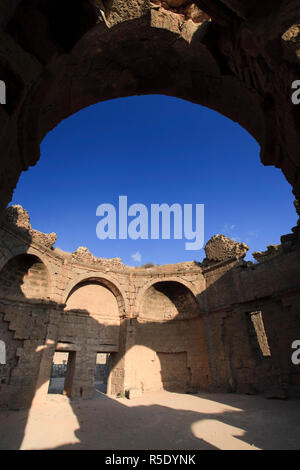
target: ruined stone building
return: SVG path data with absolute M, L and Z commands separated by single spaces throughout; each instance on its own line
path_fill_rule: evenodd
M 40 144 L 46 134 L 67 117 L 89 105 L 113 98 L 146 94 L 163 94 L 185 99 L 220 112 L 246 129 L 261 145 L 261 163 L 280 168 L 293 189 L 296 199 L 300 200 L 300 107 L 294 105 L 291 99 L 293 81 L 300 79 L 300 0 L 271 1 L 247 0 L 39 0 L 0 0 L 0 80 L 5 86 L 5 105 L 0 104 L 0 213 L 2 217 L 0 232 L 0 340 L 5 343 L 6 364 L 0 364 L 0 404 L 15 408 L 29 406 L 32 400 L 41 400 L 47 393 L 54 352 L 69 353 L 65 391 L 70 397 L 89 398 L 93 392 L 93 378 L 96 356 L 100 353 L 110 353 L 109 394 L 135 389 L 145 392 L 162 388 L 169 390 L 209 390 L 274 393 L 275 388 L 295 394 L 299 383 L 299 368 L 291 363 L 291 343 L 300 338 L 299 323 L 300 248 L 298 226 L 290 234 L 282 237 L 282 244 L 256 256 L 259 262 L 253 265 L 243 262 L 247 247 L 218 235 L 208 242 L 204 262 L 134 269 L 124 266 L 120 260 L 97 259 L 82 247 L 73 253 L 65 253 L 53 248 L 56 237 L 32 230 L 27 213 L 18 206 L 5 211 L 21 173 L 37 163 L 40 156 Z
M 108 394 L 114 395 L 135 390 L 141 393 L 163 389 L 182 392 L 213 391 L 234 391 L 244 393 L 297 393 L 300 387 L 300 370 L 291 361 L 291 344 L 300 334 L 299 322 L 300 230 L 297 226 L 292 234 L 282 237 L 282 245 L 270 247 L 267 252 L 254 254 L 259 261 L 258 265 L 242 261 L 248 250 L 247 245 L 235 242 L 221 235 L 214 236 L 206 245 L 206 257 L 202 263 L 190 262 L 173 265 L 133 268 L 125 266 L 120 259 L 102 259 L 94 257 L 87 248 L 79 248 L 72 254 L 53 248 L 57 235 L 38 232 L 31 227 L 28 214 L 21 206 L 11 206 L 6 211 L 0 230 L 0 336 L 6 344 L 6 365 L 0 365 L 0 404 L 15 407 L 29 406 L 32 400 L 42 400 L 47 396 L 53 358 L 56 352 L 68 353 L 65 393 L 72 398 L 92 398 L 94 391 L 94 378 L 97 353 L 110 353 Z

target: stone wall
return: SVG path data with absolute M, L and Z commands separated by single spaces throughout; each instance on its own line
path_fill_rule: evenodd
M 195 296 L 187 287 L 179 282 L 167 281 L 157 282 L 147 289 L 144 294 L 138 318 L 131 324 L 131 331 L 133 346 L 127 355 L 134 365 L 131 370 L 127 372 L 127 380 L 136 388 L 148 391 L 163 389 L 182 391 L 197 390 L 209 390 L 210 376 L 207 355 L 203 316 Z
M 34 1 L 2 0 L 0 4 L 0 78 L 7 84 L 7 105 L 0 106 L 0 215 L 4 212 L 21 173 L 40 158 L 40 144 L 45 135 L 66 117 L 87 106 L 105 100 L 134 95 L 157 93 L 178 97 L 212 108 L 243 126 L 261 145 L 261 163 L 280 168 L 300 200 L 299 122 L 300 108 L 291 103 L 291 83 L 299 78 L 299 0 L 265 2 L 244 0 L 81 0 L 73 3 L 71 12 L 67 1 L 53 0 Z M 203 322 L 205 335 L 199 330 L 200 344 L 205 339 L 205 348 L 199 345 L 198 360 L 207 354 L 210 387 L 225 390 L 254 389 L 260 391 L 279 383 L 286 388 L 298 383 L 298 369 L 290 364 L 290 340 L 299 338 L 298 290 L 299 268 L 299 240 L 297 232 L 284 238 L 280 247 L 270 247 L 264 254 L 255 254 L 260 263 L 254 267 L 241 263 L 245 247 L 221 238 L 212 240 L 207 249 L 207 259 L 200 264 L 192 263 L 135 270 L 124 266 L 120 260 L 97 259 L 84 247 L 69 255 L 52 248 L 56 238 L 55 234 L 43 234 L 31 228 L 26 212 L 14 207 L 4 217 L 0 232 L 1 333 L 8 342 L 8 364 L 0 369 L 3 382 L 0 391 L 1 402 L 28 403 L 36 396 L 42 397 L 47 387 L 53 354 L 57 348 L 70 350 L 69 394 L 88 397 L 92 391 L 90 382 L 95 355 L 99 350 L 112 353 L 109 386 L 112 394 L 131 386 L 134 362 L 130 354 L 136 345 L 132 338 L 137 337 L 141 343 L 146 341 L 144 331 L 174 331 L 174 342 L 178 341 L 178 330 L 190 322 Z M 167 318 L 141 322 L 140 314 L 144 295 L 153 284 L 164 281 L 181 283 L 194 295 L 199 305 L 199 320 L 180 319 L 176 312 L 164 311 Z M 118 320 L 102 312 L 95 319 L 88 309 L 66 311 L 65 306 L 70 292 L 83 282 L 94 281 L 115 295 L 119 314 Z M 169 354 L 177 354 L 184 378 L 193 353 L 189 352 L 186 339 L 183 351 L 163 350 L 161 344 L 148 344 L 156 360 L 174 369 Z M 255 340 L 258 334 L 261 342 L 267 335 L 271 356 L 260 358 Z M 259 321 L 254 325 L 253 312 L 261 312 Z
M 281 253 L 274 257 L 272 254 L 262 262 L 254 265 L 241 264 L 233 267 L 230 262 L 205 271 L 206 283 L 205 297 L 209 314 L 207 318 L 207 330 L 211 353 L 210 357 L 213 385 L 223 390 L 226 386 L 228 391 L 255 391 L 266 392 L 281 388 L 289 389 L 289 384 L 299 384 L 299 368 L 291 363 L 291 344 L 300 334 L 299 292 L 300 268 L 299 231 L 297 230 L 294 238 L 294 243 L 287 248 L 283 242 Z M 255 325 L 253 317 L 254 312 L 260 312 L 261 323 Z M 265 345 L 269 345 L 270 355 L 264 355 Z
M 47 271 L 45 266 L 37 257 L 30 255 L 18 255 L 5 265 L 1 272 L 0 279 L 0 296 L 12 299 L 23 298 L 27 298 L 46 299 L 48 295 L 48 290 L 49 288 Z
M 269 249 L 258 264 L 243 261 L 248 247 L 222 236 L 213 237 L 207 244 L 206 257 L 202 263 L 191 262 L 174 265 L 133 268 L 125 266 L 120 259 L 107 260 L 94 257 L 85 247 L 68 254 L 39 242 L 47 237 L 34 238 L 28 215 L 19 207 L 14 210 L 24 215 L 20 218 L 5 217 L 0 228 L 0 337 L 7 345 L 7 365 L 0 365 L 0 404 L 12 407 L 29 406 L 32 401 L 44 400 L 47 394 L 55 351 L 69 353 L 65 391 L 72 398 L 92 398 L 97 353 L 110 353 L 110 371 L 108 379 L 108 394 L 117 394 L 132 388 L 145 392 L 166 389 L 186 392 L 202 390 L 232 391 L 280 396 L 299 393 L 300 369 L 291 363 L 291 343 L 300 337 L 299 319 L 300 251 L 299 227 L 294 229 L 292 234 L 282 237 L 282 243 L 276 253 Z

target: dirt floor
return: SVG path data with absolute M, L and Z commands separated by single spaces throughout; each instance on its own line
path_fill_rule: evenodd
M 300 400 L 281 401 L 277 400 L 267 400 L 263 397 L 225 394 L 209 394 L 191 395 L 172 393 L 164 391 L 144 395 L 133 400 L 110 398 L 97 389 L 93 400 L 83 401 L 72 401 L 61 395 L 49 394 L 46 403 L 37 405 L 29 411 L 0 411 L 0 449 L 105 449 L 109 450 L 170 449 L 182 450 L 195 449 L 300 449 Z

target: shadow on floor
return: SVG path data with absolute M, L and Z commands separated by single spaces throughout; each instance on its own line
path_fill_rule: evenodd
M 91 400 L 70 401 L 65 397 L 49 395 L 49 404 L 45 404 L 37 411 L 31 410 L 24 434 L 26 448 L 72 450 L 82 449 L 129 450 L 151 449 L 200 450 L 225 449 L 299 449 L 300 423 L 300 400 L 277 401 L 268 401 L 262 397 L 224 394 L 212 394 L 188 395 L 165 392 L 150 394 L 134 400 L 110 398 L 101 391 L 101 386 L 95 386 L 95 398 Z M 17 428 L 24 429 L 27 412 L 0 412 L 0 449 L 22 449 L 22 440 Z M 76 442 L 55 446 L 53 438 L 57 432 L 63 433 L 66 442 L 71 442 L 70 434 Z M 67 406 L 76 423 L 70 432 L 64 414 Z

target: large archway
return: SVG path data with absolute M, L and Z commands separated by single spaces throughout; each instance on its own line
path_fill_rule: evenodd
M 300 197 L 299 162 L 299 108 L 291 102 L 291 86 L 293 81 L 299 78 L 299 9 L 298 0 L 267 2 L 236 0 L 194 0 L 203 13 L 199 22 L 187 17 L 179 10 L 136 0 L 114 0 L 103 3 L 104 9 L 99 12 L 91 1 L 80 0 L 70 12 L 66 1 L 61 8 L 61 2 L 6 0 L 0 6 L 3 41 L 1 45 L 0 72 L 7 86 L 7 106 L 0 108 L 0 141 L 3 151 L 0 170 L 0 210 L 4 209 L 10 199 L 21 172 L 38 161 L 40 154 L 39 146 L 45 135 L 63 119 L 90 104 L 118 97 L 155 93 L 178 97 L 212 108 L 242 125 L 260 143 L 262 164 L 278 166 L 293 186 L 296 197 Z M 175 362 L 180 362 L 179 386 L 185 391 L 187 387 L 208 388 L 210 378 L 207 365 L 203 319 L 196 312 L 195 299 L 180 286 L 167 284 L 150 288 L 146 294 L 147 308 L 143 309 L 136 328 L 136 344 L 147 348 L 147 354 L 140 354 L 150 366 L 149 378 L 159 370 L 162 386 L 174 388 L 173 371 Z M 75 396 L 88 397 L 90 393 L 89 370 L 97 352 L 92 336 L 93 351 L 86 351 L 91 337 L 85 336 L 81 350 L 81 364 L 75 384 Z M 79 339 L 84 328 L 93 333 L 94 324 L 87 314 L 75 308 L 72 314 L 62 315 L 60 344 L 68 345 L 74 334 L 73 319 L 79 324 L 75 340 Z M 127 370 L 132 383 L 146 391 L 150 385 L 140 372 L 144 368 L 142 362 L 139 368 Z M 160 369 L 151 370 L 153 357 L 148 356 L 148 349 L 159 357 Z M 124 364 L 121 365 L 119 387 L 123 387 Z M 284 270 L 277 269 L 279 281 L 284 277 Z M 219 279 L 216 275 L 213 281 L 221 292 Z M 169 354 L 179 354 L 178 361 L 174 361 Z M 230 285 L 239 285 L 235 277 Z M 79 376 L 88 385 L 82 387 Z M 229 362 L 231 357 L 230 351 L 226 351 Z M 32 344 L 33 351 L 40 345 Z M 119 345 L 114 341 L 115 351 Z M 16 378 L 18 386 L 23 383 Z M 223 337 L 220 330 L 220 345 Z M 165 339 L 161 344 L 157 338 Z M 123 332 L 127 338 L 127 328 Z M 260 295 L 265 296 L 263 288 Z M 15 353 L 19 345 L 15 344 Z
M 299 142 L 298 125 L 299 109 L 291 103 L 291 86 L 297 75 L 299 64 L 297 53 L 297 32 L 294 28 L 299 10 L 296 1 L 268 3 L 263 9 L 257 0 L 249 6 L 244 0 L 208 2 L 204 0 L 198 0 L 193 4 L 201 13 L 195 16 L 186 14 L 182 9 L 182 1 L 179 9 L 166 2 L 167 8 L 159 3 L 132 1 L 93 2 L 82 0 L 70 11 L 66 3 L 63 8 L 56 3 L 44 1 L 38 5 L 33 1 L 3 2 L 2 26 L 4 30 L 7 47 L 0 69 L 7 84 L 8 106 L 1 108 L 2 146 L 5 150 L 1 174 L 6 175 L 1 181 L 1 210 L 8 204 L 20 173 L 38 160 L 40 143 L 45 134 L 67 116 L 92 103 L 118 97 L 138 94 L 159 93 L 180 97 L 212 108 L 238 122 L 256 138 L 262 149 L 262 162 L 280 167 L 288 180 L 293 185 L 295 195 L 299 197 L 299 160 L 297 152 Z M 33 33 L 32 21 L 39 30 L 38 41 Z M 190 8 L 190 1 L 184 3 Z
M 53 360 L 49 393 L 55 392 L 56 388 L 71 397 L 78 396 L 87 396 L 92 397 L 94 393 L 94 386 L 100 386 L 100 381 L 99 377 L 104 375 L 100 389 L 105 392 L 115 386 L 113 373 L 119 359 L 119 345 L 121 333 L 121 319 L 124 314 L 124 299 L 118 287 L 106 277 L 97 276 L 89 277 L 83 275 L 72 282 L 66 290 L 64 298 L 65 306 L 63 319 L 60 328 L 55 353 L 64 354 L 63 358 L 67 363 L 61 375 L 55 376 L 57 366 L 61 362 L 56 355 Z M 110 358 L 109 365 L 100 355 Z M 100 366 L 102 362 L 105 367 Z

